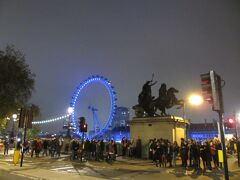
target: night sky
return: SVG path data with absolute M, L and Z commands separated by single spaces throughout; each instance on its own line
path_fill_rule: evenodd
M 160 85 L 165 82 L 168 87 L 172 86 L 180 90 L 178 98 L 186 98 L 192 92 L 201 93 L 200 74 L 205 73 L 212 69 L 222 76 L 226 83 L 223 91 L 224 95 L 225 116 L 229 116 L 234 110 L 240 111 L 240 83 L 239 79 L 240 73 L 240 1 L 203 0 L 199 1 L 185 0 L 168 0 L 164 1 L 144 0 L 123 0 L 119 1 L 91 0 L 82 1 L 50 0 L 33 1 L 27 0 L 0 0 L 0 48 L 2 49 L 8 44 L 13 44 L 26 55 L 26 61 L 36 76 L 36 86 L 31 102 L 40 106 L 42 113 L 42 119 L 46 119 L 60 115 L 65 114 L 73 93 L 78 84 L 92 74 L 100 74 L 110 79 L 118 94 L 118 105 L 130 108 L 137 103 L 137 97 L 146 80 L 150 80 L 153 72 L 158 83 L 153 88 L 153 94 L 157 96 Z M 217 119 L 217 114 L 211 111 L 211 106 L 206 102 L 200 107 L 187 107 L 187 117 L 194 122 L 204 122 L 205 117 L 210 122 L 213 118 Z M 102 99 L 98 105 L 99 109 L 103 109 L 99 114 L 107 114 L 103 107 L 107 106 L 102 97 L 103 89 L 94 86 L 86 89 L 90 102 L 81 100 L 83 106 L 87 106 L 91 103 L 96 103 L 97 95 Z M 177 109 L 176 114 L 181 115 L 181 111 Z

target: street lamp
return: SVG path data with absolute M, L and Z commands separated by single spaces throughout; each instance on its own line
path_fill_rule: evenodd
M 67 130 L 67 137 L 70 138 L 71 138 L 70 131 L 72 129 L 71 120 L 71 116 L 73 113 L 73 108 L 72 107 L 68 107 L 67 112 L 69 116 L 69 119 L 66 126 L 65 127 Z
M 193 94 L 188 97 L 188 101 L 187 102 L 183 101 L 183 118 L 186 119 L 186 105 L 189 104 L 194 106 L 198 106 L 202 104 L 203 103 L 203 99 L 202 96 L 195 94 Z
M 184 121 L 187 119 L 186 114 L 186 105 L 189 104 L 194 106 L 198 106 L 202 104 L 203 103 L 203 99 L 202 96 L 195 94 L 193 94 L 189 96 L 186 102 L 185 100 L 182 101 L 183 117 Z M 185 132 L 187 138 L 188 130 L 188 126 L 186 123 L 186 127 Z
M 15 129 L 14 125 L 15 127 L 15 123 L 17 116 L 17 114 L 13 114 L 12 116 L 13 120 L 12 125 L 12 135 L 11 135 L 13 139 L 15 135 Z
M 190 96 L 189 97 L 189 103 L 192 105 L 198 106 L 202 104 L 203 103 L 203 99 L 202 96 L 194 94 Z
M 13 114 L 12 117 L 14 121 L 16 121 L 17 115 L 18 114 Z
M 70 116 L 73 112 L 73 108 L 72 107 L 68 107 L 67 111 Z

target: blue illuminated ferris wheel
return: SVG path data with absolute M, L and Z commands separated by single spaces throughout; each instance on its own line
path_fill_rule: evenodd
M 76 117 L 75 112 L 75 106 L 79 96 L 82 90 L 90 84 L 95 83 L 99 83 L 103 85 L 106 89 L 108 92 L 108 94 L 110 102 L 110 112 L 106 120 L 102 126 L 103 127 L 99 127 L 99 131 L 86 137 L 90 139 L 96 137 L 103 135 L 105 131 L 110 125 L 115 114 L 116 106 L 116 102 L 117 98 L 116 97 L 116 93 L 114 90 L 114 88 L 111 83 L 108 79 L 102 76 L 96 75 L 92 75 L 94 76 L 89 77 L 85 80 L 79 84 L 79 85 L 76 89 L 72 97 L 70 108 L 71 106 L 73 111 L 72 113 L 70 117 L 70 118 L 75 129 L 74 133 L 78 135 L 79 136 L 81 136 L 81 133 L 79 132 L 78 121 L 78 117 Z

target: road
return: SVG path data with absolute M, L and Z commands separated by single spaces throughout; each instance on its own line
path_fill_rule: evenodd
M 0 179 L 3 180 L 23 180 L 32 179 L 30 178 L 29 178 L 25 176 L 23 176 L 15 175 L 8 171 L 2 170 L 0 168 Z

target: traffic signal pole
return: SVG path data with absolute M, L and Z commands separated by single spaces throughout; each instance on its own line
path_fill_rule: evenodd
M 81 163 L 83 160 L 83 154 L 84 140 L 84 132 L 82 132 L 82 144 L 81 157 Z
M 21 168 L 23 164 L 24 154 L 24 147 L 26 139 L 27 129 L 27 128 L 25 123 L 24 132 L 24 136 L 22 148 L 21 159 L 20 166 Z
M 221 140 L 223 155 L 224 170 L 224 174 L 225 180 L 229 180 L 228 168 L 228 164 L 227 159 L 226 152 L 225 139 L 224 134 L 223 119 L 223 114 L 220 110 L 218 113 L 219 117 L 219 127 Z
M 221 140 L 223 154 L 224 172 L 224 178 L 225 180 L 229 180 L 228 167 L 227 157 L 226 153 L 225 140 L 224 130 L 223 123 L 223 117 L 224 109 L 223 104 L 222 85 L 222 81 L 221 77 L 212 70 L 205 74 L 201 74 L 201 83 L 203 96 L 204 100 L 210 102 L 208 103 L 212 104 L 212 110 L 218 113 L 219 119 L 219 128 Z
M 236 116 L 236 112 L 234 111 L 233 115 L 234 113 L 234 121 L 235 125 L 234 126 L 235 132 L 235 136 L 238 141 L 238 136 L 237 127 L 237 123 L 238 121 Z

